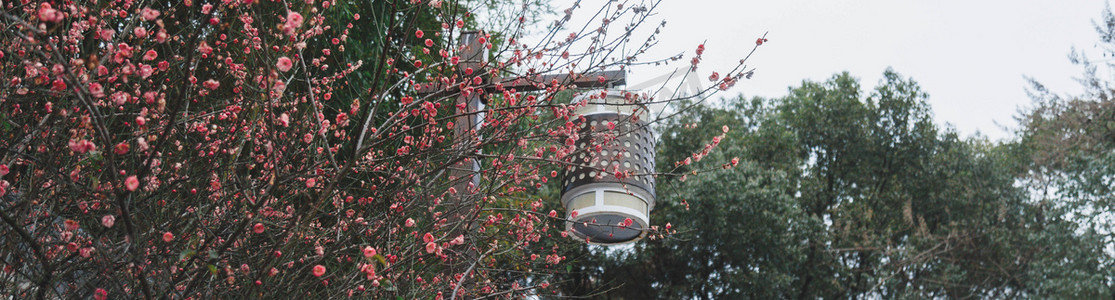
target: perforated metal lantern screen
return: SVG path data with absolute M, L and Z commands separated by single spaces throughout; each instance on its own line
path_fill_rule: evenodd
M 648 123 L 643 119 L 647 116 L 645 107 L 625 98 L 623 93 L 616 91 L 584 93 L 573 100 L 574 104 L 586 100 L 588 104 L 578 109 L 577 114 L 584 117 L 574 121 L 579 130 L 579 138 L 576 142 L 577 151 L 571 155 L 569 161 L 573 166 L 565 169 L 561 199 L 567 214 L 566 228 L 573 238 L 592 244 L 618 244 L 636 241 L 644 236 L 649 225 L 649 214 L 655 205 L 654 179 L 653 174 L 655 169 L 654 142 Z

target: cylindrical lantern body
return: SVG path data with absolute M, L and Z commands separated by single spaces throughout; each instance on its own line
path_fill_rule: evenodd
M 588 102 L 576 110 L 577 116 L 574 122 L 578 129 L 579 138 L 574 142 L 578 150 L 567 158 L 571 165 L 565 172 L 561 199 L 566 211 L 566 228 L 573 238 L 592 244 L 612 245 L 633 242 L 642 238 L 649 227 L 649 214 L 655 203 L 654 176 L 655 170 L 654 139 L 646 119 L 647 109 L 635 101 L 631 94 L 617 91 L 596 91 L 583 94 L 575 98 L 573 103 Z

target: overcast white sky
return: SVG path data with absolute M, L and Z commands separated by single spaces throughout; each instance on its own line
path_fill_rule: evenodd
M 669 21 L 660 38 L 661 44 L 645 57 L 666 56 L 684 51 L 688 60 L 697 44 L 705 40 L 707 48 L 700 71 L 701 79 L 715 69 L 722 74 L 750 50 L 756 38 L 767 31 L 769 40 L 749 62 L 757 71 L 752 80 L 742 82 L 730 92 L 754 96 L 777 97 L 785 95 L 789 86 L 798 86 L 803 79 L 822 81 L 845 69 L 860 79 L 865 90 L 872 88 L 889 65 L 906 77 L 913 77 L 930 96 L 929 101 L 939 124 L 952 123 L 965 137 L 979 132 L 993 140 L 1010 136 L 1000 127 L 1016 125 L 1013 117 L 1020 107 L 1029 105 L 1024 76 L 1031 76 L 1046 84 L 1051 90 L 1075 94 L 1081 90 L 1073 80 L 1082 71 L 1069 63 L 1067 56 L 1073 46 L 1094 54 L 1098 38 L 1091 21 L 1100 18 L 1105 2 L 1100 0 L 1030 1 L 971 1 L 949 0 L 922 1 L 846 0 L 807 1 L 799 0 L 759 1 L 666 0 L 658 10 L 658 17 Z M 671 71 L 675 66 L 636 70 L 629 77 L 628 84 L 636 84 Z M 600 2 L 585 0 L 578 12 L 584 14 Z

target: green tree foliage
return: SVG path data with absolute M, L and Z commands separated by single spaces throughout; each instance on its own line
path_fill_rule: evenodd
M 1056 254 L 1043 257 L 1028 275 L 1035 289 L 1044 293 L 1082 297 L 1109 297 L 1115 294 L 1115 259 L 1113 251 L 1115 244 L 1115 220 L 1110 212 L 1115 208 L 1115 91 L 1108 77 L 1114 69 L 1111 64 L 1092 61 L 1083 52 L 1074 50 L 1069 59 L 1084 69 L 1084 75 L 1078 80 L 1084 89 L 1082 95 L 1059 95 L 1032 79 L 1030 91 L 1034 106 L 1022 112 L 1018 119 L 1020 126 L 1012 143 L 1023 172 L 1020 179 L 1034 192 L 1040 215 L 1052 222 L 1058 222 L 1057 226 L 1048 226 L 1048 231 L 1037 237 L 1044 243 L 1065 246 L 1049 248 Z M 1111 55 L 1115 45 L 1115 15 L 1108 7 L 1094 27 L 1100 37 L 1099 47 L 1105 57 Z
M 574 272 L 567 293 L 577 295 L 593 294 L 630 299 L 702 298 L 707 299 L 761 298 L 783 297 L 791 285 L 790 271 L 801 262 L 801 255 L 793 250 L 800 239 L 797 232 L 802 220 L 791 217 L 799 212 L 787 188 L 792 178 L 783 171 L 769 168 L 756 161 L 743 161 L 731 172 L 710 172 L 681 181 L 681 174 L 713 168 L 720 169 L 738 154 L 747 150 L 736 132 L 747 132 L 758 128 L 748 121 L 757 121 L 762 102 L 741 102 L 730 108 L 699 107 L 680 117 L 672 124 L 663 129 L 661 146 L 658 154 L 659 164 L 679 165 L 669 180 L 659 187 L 659 201 L 651 220 L 669 220 L 678 224 L 677 234 L 665 239 L 636 244 L 633 249 L 614 251 L 602 250 L 574 265 L 581 266 L 582 270 Z M 730 129 L 723 142 L 707 155 L 691 153 L 723 135 L 724 125 Z M 692 126 L 693 122 L 705 120 L 702 126 Z
M 877 86 L 868 92 L 861 90 L 859 80 L 844 72 L 822 82 L 805 81 L 781 99 L 728 99 L 718 107 L 705 105 L 688 111 L 660 129 L 659 166 L 673 166 L 663 174 L 653 218 L 660 224 L 670 222 L 674 234 L 637 244 L 627 251 L 584 249 L 563 287 L 565 294 L 630 299 L 669 298 L 729 299 L 746 298 L 1000 298 L 1023 297 L 1091 298 L 1108 296 L 1104 275 L 1095 275 L 1103 267 L 1101 238 L 1078 225 L 1070 215 L 1030 199 L 1031 191 L 1017 180 L 1028 168 L 1020 159 L 1037 151 L 1016 143 L 992 143 L 982 139 L 961 139 L 954 131 L 934 125 L 926 94 L 916 82 L 888 69 Z M 690 152 L 705 145 L 716 145 L 710 153 Z

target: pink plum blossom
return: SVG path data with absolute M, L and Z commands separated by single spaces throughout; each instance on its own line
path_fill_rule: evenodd
M 129 192 L 130 191 L 134 191 L 138 188 L 139 184 L 139 182 L 136 176 L 132 174 L 132 176 L 127 177 L 125 181 L 125 185 Z
M 279 71 L 284 72 L 286 72 L 290 70 L 293 66 L 292 60 L 289 58 L 285 56 L 278 58 L 276 65 L 276 67 Z

